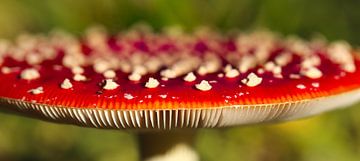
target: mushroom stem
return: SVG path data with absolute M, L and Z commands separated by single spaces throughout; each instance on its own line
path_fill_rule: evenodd
M 193 149 L 194 144 L 195 132 L 190 130 L 182 130 L 176 131 L 147 132 L 149 133 L 139 133 L 138 138 L 139 136 L 139 141 L 141 160 L 144 161 L 162 161 L 173 160 L 171 161 L 177 160 L 198 161 L 199 159 L 197 152 Z

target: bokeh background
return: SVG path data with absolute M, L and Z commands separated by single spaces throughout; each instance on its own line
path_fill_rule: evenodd
M 356 46 L 360 44 L 360 0 L 220 0 L 135 0 L 131 1 L 111 0 L 0 0 L 0 37 L 10 39 L 21 33 L 28 32 L 38 32 L 45 33 L 55 28 L 60 28 L 79 35 L 89 26 L 93 24 L 101 24 L 107 27 L 112 33 L 127 28 L 135 23 L 142 22 L 149 24 L 159 31 L 163 26 L 178 25 L 189 31 L 199 26 L 210 26 L 224 32 L 233 29 L 250 30 L 258 28 L 268 28 L 286 35 L 296 35 L 306 38 L 319 34 L 323 35 L 330 40 L 344 39 Z M 360 161 L 360 104 L 349 108 L 335 111 L 311 118 L 286 123 L 267 125 L 260 125 L 222 129 L 199 129 L 196 141 L 196 147 L 203 161 L 277 161 L 281 160 L 296 161 Z M 120 161 L 134 161 L 139 159 L 137 148 L 136 136 L 131 132 L 89 129 L 66 125 L 59 125 L 11 115 L 0 113 L 0 161 Z

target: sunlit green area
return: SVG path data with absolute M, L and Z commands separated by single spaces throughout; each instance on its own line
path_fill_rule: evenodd
M 102 24 L 112 32 L 119 31 L 140 22 L 149 24 L 156 30 L 160 30 L 163 26 L 178 25 L 189 31 L 199 26 L 209 26 L 222 31 L 233 29 L 250 30 L 258 28 L 267 28 L 285 34 L 297 35 L 306 38 L 319 34 L 323 35 L 330 40 L 342 39 L 348 41 L 356 46 L 360 44 L 360 1 L 356 0 L 249 0 L 137 0 L 130 1 L 108 0 L 0 0 L 0 38 L 12 38 L 21 33 L 28 32 L 47 32 L 55 28 L 61 28 L 76 34 L 80 34 L 89 26 L 95 24 Z M 360 104 L 349 108 L 335 111 L 307 119 L 285 123 L 269 125 L 260 125 L 219 129 L 205 129 L 197 130 L 196 147 L 203 161 L 277 161 L 281 160 L 296 161 L 356 161 L 360 159 Z M 136 137 L 133 132 L 110 130 L 102 130 L 83 128 L 73 126 L 53 124 L 22 117 L 0 113 L 0 161 L 94 161 L 134 161 L 139 159 Z

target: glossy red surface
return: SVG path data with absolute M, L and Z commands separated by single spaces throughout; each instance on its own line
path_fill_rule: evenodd
M 250 72 L 256 72 L 259 67 L 242 74 L 238 77 L 234 78 L 218 77 L 218 73 L 209 74 L 205 76 L 198 76 L 195 82 L 184 82 L 181 77 L 164 81 L 160 79 L 159 72 L 152 74 L 145 75 L 139 82 L 128 81 L 128 73 L 124 73 L 118 70 L 116 72 L 117 76 L 115 80 L 120 86 L 114 90 L 103 90 L 101 84 L 104 79 L 102 75 L 94 72 L 91 66 L 86 66 L 84 75 L 90 80 L 83 82 L 71 81 L 74 87 L 70 89 L 63 89 L 59 86 L 65 78 L 72 78 L 73 75 L 70 69 L 63 67 L 61 61 L 63 56 L 62 50 L 58 50 L 58 55 L 56 59 L 52 60 L 47 60 L 42 63 L 38 67 L 41 77 L 38 79 L 29 81 L 18 78 L 21 70 L 30 67 L 27 63 L 16 61 L 8 57 L 4 61 L 2 66 L 11 67 L 18 67 L 18 69 L 8 74 L 0 74 L 0 97 L 5 98 L 17 99 L 30 102 L 67 107 L 86 108 L 119 109 L 160 109 L 183 108 L 207 108 L 236 105 L 245 105 L 278 103 L 325 97 L 357 89 L 360 89 L 360 60 L 356 58 L 355 63 L 358 70 L 353 73 L 348 73 L 340 70 L 339 66 L 326 59 L 326 57 L 322 56 L 324 51 L 320 50 L 316 52 L 321 58 L 322 62 L 319 68 L 323 72 L 323 76 L 318 79 L 312 79 L 304 77 L 300 79 L 292 79 L 288 78 L 290 73 L 299 72 L 299 60 L 295 57 L 292 62 L 283 68 L 283 74 L 284 78 L 276 78 L 271 74 L 267 72 L 257 75 L 263 78 L 263 82 L 259 85 L 255 87 L 249 87 L 241 83 L 241 80 L 245 78 Z M 208 91 L 200 91 L 193 86 L 202 80 L 207 80 L 212 85 L 212 89 Z M 160 86 L 152 89 L 143 87 L 150 76 L 156 78 L 160 81 Z M 139 50 L 148 52 L 150 47 L 144 41 L 137 41 L 133 43 L 134 50 Z M 195 53 L 200 54 L 207 50 L 211 50 L 207 46 L 199 42 L 194 47 Z M 111 49 L 117 52 L 123 49 L 122 44 L 118 44 L 111 38 L 108 43 Z M 159 46 L 157 50 L 165 51 L 178 50 L 170 42 Z M 38 87 L 43 87 L 44 93 L 36 95 L 29 93 L 30 90 Z M 230 43 L 223 43 L 223 50 L 235 50 L 234 44 Z M 83 48 L 85 54 L 90 54 L 92 50 L 85 45 Z M 283 48 L 279 48 L 274 51 L 272 55 L 277 55 Z M 304 89 L 297 88 L 298 85 L 305 85 Z M 156 54 L 153 51 L 146 54 Z

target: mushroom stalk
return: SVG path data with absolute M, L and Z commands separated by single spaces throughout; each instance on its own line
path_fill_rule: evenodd
M 139 141 L 141 161 L 162 161 L 173 160 L 171 161 L 177 160 L 198 161 L 199 159 L 197 152 L 194 149 L 195 132 L 188 130 L 179 130 L 175 131 L 159 131 L 161 132 L 156 131 L 147 133 L 138 133 Z

